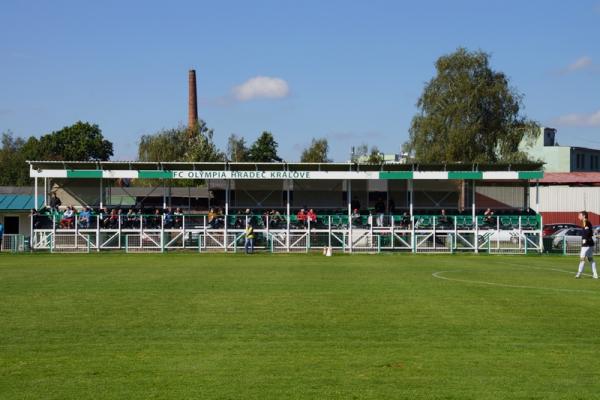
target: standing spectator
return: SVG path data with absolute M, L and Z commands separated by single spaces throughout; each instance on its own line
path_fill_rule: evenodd
M 447 216 L 444 208 L 443 210 L 442 208 L 441 213 L 437 220 L 438 224 L 440 228 L 445 229 L 450 227 L 448 216 Z
M 57 212 L 62 204 L 61 200 L 57 197 L 55 192 L 52 192 L 50 202 L 50 207 L 52 211 L 56 211 Z
M 384 199 L 380 197 L 376 203 L 375 206 L 376 222 L 379 227 L 383 226 L 384 217 L 385 213 L 385 204 L 383 200 Z
M 40 213 L 34 208 L 32 208 L 30 213 L 30 217 L 32 222 L 32 225 L 34 229 L 38 229 L 41 225 L 40 220 Z
M 0 251 L 2 250 L 2 246 L 4 231 L 4 226 L 0 221 Z
M 173 226 L 174 218 L 172 213 L 171 208 L 167 208 L 164 213 L 163 215 L 164 219 L 164 228 L 169 229 L 171 229 Z
M 250 254 L 253 253 L 254 245 L 254 227 L 253 229 L 252 223 L 249 222 L 246 227 L 245 234 L 245 250 L 246 254 Z

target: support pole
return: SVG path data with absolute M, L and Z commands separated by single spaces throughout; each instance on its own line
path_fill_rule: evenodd
M 225 223 L 227 223 L 227 219 L 229 212 L 230 191 L 230 180 L 227 180 L 226 184 L 225 203 Z
M 166 196 L 166 187 L 164 179 L 162 180 L 163 186 L 163 202 L 162 207 L 164 211 L 167 207 Z
M 290 212 L 291 214 L 290 205 L 290 189 L 291 183 L 292 181 L 288 179 L 287 181 L 286 179 L 286 222 L 286 251 L 289 252 L 290 250 L 290 223 L 291 219 Z
M 38 209 L 38 180 L 37 175 L 34 179 L 34 207 L 37 211 Z
M 476 221 L 476 195 L 475 180 L 473 180 L 471 181 L 472 187 L 472 217 L 475 224 Z
M 104 192 L 103 187 L 103 180 L 104 179 L 100 178 L 100 190 L 99 194 L 100 202 L 99 200 L 100 208 L 101 209 L 104 207 L 103 200 L 104 195 L 103 197 Z
M 414 197 L 414 181 L 411 179 L 408 180 L 409 198 L 409 211 L 411 218 L 413 217 Z
M 347 180 L 347 199 L 348 213 L 348 217 L 349 247 L 348 246 L 350 254 L 352 251 L 353 246 L 352 239 L 352 210 L 351 203 L 352 195 L 351 180 Z
M 44 177 L 44 195 L 43 206 L 47 206 L 48 188 L 48 178 L 46 177 Z

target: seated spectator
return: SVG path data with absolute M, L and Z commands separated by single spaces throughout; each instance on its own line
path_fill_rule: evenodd
M 66 210 L 63 214 L 60 223 L 60 227 L 64 229 L 70 229 L 73 227 L 74 223 L 75 215 L 75 211 L 73 207 L 72 206 L 68 206 Z
M 137 217 L 135 212 L 133 208 L 130 208 L 127 213 L 125 219 L 126 217 L 126 228 L 134 228 L 136 225 Z
M 351 222 L 353 226 L 356 226 L 360 224 L 361 222 L 361 216 L 360 216 L 358 208 L 355 208 L 352 213 L 351 216 Z
M 297 214 L 297 220 L 299 225 L 303 227 L 304 226 L 306 225 L 307 219 L 307 215 L 304 209 L 301 209 Z
M 351 209 L 355 209 L 360 210 L 360 205 L 361 207 L 360 201 L 359 201 L 357 196 L 353 196 L 353 198 L 351 202 Z
M 108 219 L 108 227 L 112 229 L 114 229 L 118 227 L 119 221 L 119 214 L 120 210 L 114 209 L 112 209 L 110 215 Z
M 306 220 L 312 224 L 316 223 L 317 221 L 317 216 L 313 209 L 309 209 L 308 213 L 306 215 Z
M 161 228 L 162 224 L 162 218 L 160 210 L 157 208 L 154 213 L 151 220 L 151 224 L 154 229 L 158 229 Z
M 411 220 L 410 215 L 409 213 L 405 211 L 402 215 L 401 223 L 401 227 L 405 229 L 409 229 L 411 224 Z
M 88 229 L 90 225 L 91 215 L 91 211 L 89 207 L 85 207 L 79 214 L 78 219 L 80 228 L 84 229 Z
M 494 212 L 489 208 L 488 207 L 484 213 L 484 224 L 491 226 L 495 226 L 496 225 L 496 221 L 494 216 Z
M 443 208 L 440 215 L 437 219 L 438 226 L 443 229 L 445 229 L 450 228 L 452 224 L 451 223 L 449 218 L 446 214 L 445 208 L 444 210 Z
M 272 228 L 280 228 L 284 221 L 284 219 L 280 212 L 276 210 L 272 210 L 274 211 L 270 217 L 270 223 Z
M 207 216 L 207 225 L 211 227 L 211 228 L 215 228 L 216 220 L 216 213 L 214 209 L 215 208 L 210 208 L 208 213 Z
M 175 228 L 179 229 L 182 228 L 183 224 L 183 213 L 181 209 L 182 208 L 176 208 L 175 212 L 174 213 L 174 224 Z

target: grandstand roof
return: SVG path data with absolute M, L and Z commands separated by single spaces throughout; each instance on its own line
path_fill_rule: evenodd
M 28 195 L 4 194 L 0 194 L 0 211 L 26 211 L 34 208 L 34 196 Z M 43 196 L 38 196 L 38 204 L 43 202 Z
M 262 170 L 267 171 L 401 171 L 531 171 L 542 171 L 543 163 L 517 163 L 513 164 L 501 163 L 490 164 L 486 163 L 438 163 L 434 164 L 420 163 L 390 163 L 384 164 L 342 163 L 298 163 L 276 162 L 155 162 L 133 161 L 27 161 L 33 169 L 46 169 L 99 170 L 182 170 L 186 169 L 199 170 L 246 171 Z

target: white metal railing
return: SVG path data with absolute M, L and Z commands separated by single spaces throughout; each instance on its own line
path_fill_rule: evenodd
M 101 214 L 85 220 L 75 215 L 70 221 L 63 218 L 38 216 L 32 223 L 31 249 L 36 250 L 51 250 L 59 238 L 62 243 L 77 243 L 76 250 L 83 246 L 92 251 L 124 249 L 128 251 L 160 251 L 179 250 L 236 252 L 243 249 L 245 225 L 252 223 L 256 235 L 255 249 L 276 252 L 305 252 L 314 249 L 331 248 L 335 251 L 360 252 L 401 251 L 420 253 L 443 252 L 529 253 L 543 251 L 541 223 L 537 216 L 514 216 L 503 222 L 499 216 L 491 224 L 480 217 L 473 218 L 468 216 L 455 217 L 423 216 L 327 215 L 303 222 L 294 216 L 280 215 L 238 215 L 216 216 L 209 220 L 208 215 L 138 215 Z M 70 234 L 74 240 L 67 239 Z M 532 224 L 533 217 L 537 223 Z

